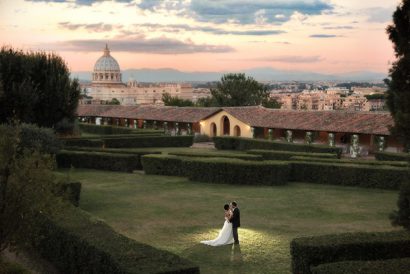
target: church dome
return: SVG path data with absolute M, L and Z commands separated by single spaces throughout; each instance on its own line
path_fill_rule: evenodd
M 95 84 L 115 84 L 122 83 L 122 77 L 119 64 L 110 54 L 110 49 L 109 51 L 108 45 L 106 45 L 103 56 L 98 59 L 94 66 L 93 78 L 92 82 Z

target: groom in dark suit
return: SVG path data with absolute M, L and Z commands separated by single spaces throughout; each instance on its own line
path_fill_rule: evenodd
M 237 204 L 234 200 L 231 204 L 233 213 L 231 218 L 230 221 L 232 224 L 233 234 L 234 240 L 234 244 L 239 244 L 238 233 L 238 227 L 240 227 L 240 211 L 238 207 L 237 208 Z

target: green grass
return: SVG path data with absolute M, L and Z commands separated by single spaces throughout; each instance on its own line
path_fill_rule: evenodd
M 70 175 L 72 179 L 81 181 L 83 185 L 80 207 L 104 220 L 116 230 L 129 237 L 156 247 L 170 251 L 196 262 L 201 268 L 201 273 L 290 273 L 290 262 L 289 245 L 291 240 L 297 236 L 360 231 L 384 231 L 392 229 L 387 216 L 396 207 L 397 191 L 392 191 L 300 183 L 274 187 L 236 186 L 190 182 L 186 178 L 145 175 L 141 172 L 131 174 L 90 170 L 73 170 Z M 210 247 L 199 244 L 200 241 L 216 237 L 223 224 L 223 204 L 234 199 L 239 202 L 242 226 L 239 230 L 240 248 L 231 246 Z

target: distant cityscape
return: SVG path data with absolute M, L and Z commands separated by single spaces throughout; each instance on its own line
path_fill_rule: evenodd
M 103 54 L 97 61 L 93 70 L 91 82 L 81 82 L 81 88 L 85 92 L 80 104 L 109 104 L 113 102 L 123 105 L 164 105 L 162 97 L 164 93 L 196 103 L 199 99 L 211 96 L 211 88 L 216 86 L 216 82 L 198 82 L 190 83 L 164 82 L 160 83 L 138 82 L 131 77 L 124 83 L 120 67 L 116 59 L 112 57 L 107 44 Z M 281 109 L 290 110 L 338 110 L 361 111 L 386 111 L 385 98 L 386 86 L 381 82 L 356 82 L 326 81 L 262 81 L 269 87 L 270 97 L 278 101 L 281 105 Z

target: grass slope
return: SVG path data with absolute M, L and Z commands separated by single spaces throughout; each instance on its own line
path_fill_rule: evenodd
M 116 230 L 131 238 L 175 253 L 191 260 L 200 265 L 202 273 L 290 273 L 290 263 L 289 244 L 292 238 L 297 236 L 359 231 L 381 231 L 392 230 L 387 215 L 396 208 L 397 192 L 393 191 L 297 183 L 284 186 L 272 187 L 238 186 L 200 183 L 191 182 L 184 178 L 146 175 L 140 172 L 131 174 L 90 170 L 74 170 L 69 173 L 72 179 L 83 183 L 80 206 L 91 213 L 104 220 Z M 215 238 L 223 224 L 223 203 L 237 199 L 241 210 L 241 222 L 243 227 L 239 229 L 240 247 L 225 246 L 216 248 L 198 244 L 201 240 Z M 59 172 L 66 173 L 67 169 Z

